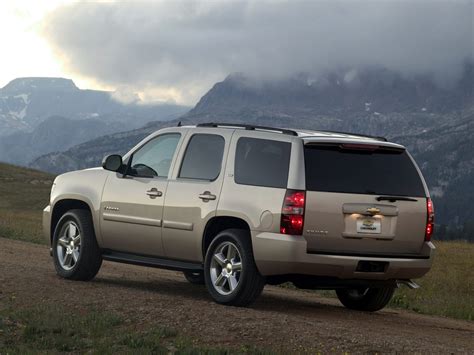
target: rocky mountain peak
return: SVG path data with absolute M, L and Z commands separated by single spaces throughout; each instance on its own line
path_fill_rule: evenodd
M 190 113 L 190 116 L 203 115 L 223 115 L 251 110 L 277 112 L 290 115 L 312 112 L 312 116 L 320 114 L 345 117 L 352 114 L 406 112 L 429 112 L 448 113 L 471 102 L 473 93 L 472 88 L 474 63 L 466 63 L 461 76 L 452 87 L 444 87 L 438 84 L 433 76 L 428 74 L 408 76 L 385 68 L 375 67 L 361 69 L 349 68 L 313 75 L 309 73 L 302 73 L 286 78 L 260 79 L 250 78 L 241 73 L 230 74 L 222 82 L 218 83 L 204 96 Z
M 17 78 L 11 81 L 4 87 L 0 89 L 2 93 L 8 94 L 17 93 L 26 93 L 34 91 L 64 91 L 79 90 L 75 84 L 71 79 L 60 78 L 50 77 L 26 77 L 22 78 Z

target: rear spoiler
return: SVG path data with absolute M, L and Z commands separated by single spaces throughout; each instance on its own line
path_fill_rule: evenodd
M 330 148 L 338 148 L 342 150 L 372 151 L 380 150 L 397 152 L 401 153 L 407 149 L 400 145 L 379 144 L 371 142 L 370 143 L 360 142 L 355 143 L 351 142 L 344 143 L 340 142 L 326 142 L 310 141 L 305 143 L 305 146 L 325 147 Z
M 340 131 L 324 130 L 317 130 L 317 132 L 325 133 L 342 135 L 350 137 L 361 138 L 368 138 L 384 142 L 388 142 L 387 138 L 386 138 L 382 136 L 369 135 L 365 134 L 353 133 Z M 309 136 L 300 136 L 304 138 Z

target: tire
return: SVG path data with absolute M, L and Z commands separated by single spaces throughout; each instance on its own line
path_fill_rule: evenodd
M 385 307 L 389 302 L 394 294 L 395 288 L 393 287 L 384 287 L 380 288 L 356 289 L 337 289 L 336 293 L 341 303 L 347 308 L 355 310 L 372 312 L 377 311 Z
M 214 301 L 220 304 L 235 306 L 246 306 L 252 304 L 261 293 L 265 284 L 265 278 L 259 273 L 254 260 L 250 238 L 247 231 L 238 229 L 229 229 L 223 231 L 217 235 L 208 248 L 205 259 L 204 268 L 204 276 L 207 289 Z M 234 249 L 234 253 L 229 254 L 229 248 Z
M 202 272 L 194 272 L 184 271 L 183 273 L 187 281 L 192 284 L 199 285 L 203 285 L 205 284 L 204 275 Z
M 90 212 L 85 210 L 76 209 L 69 211 L 62 216 L 57 225 L 54 232 L 52 245 L 53 257 L 55 268 L 58 275 L 65 279 L 85 281 L 90 280 L 95 277 L 101 267 L 102 261 L 101 252 L 97 244 Z

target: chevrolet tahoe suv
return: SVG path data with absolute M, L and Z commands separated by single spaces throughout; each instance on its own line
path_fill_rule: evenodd
M 44 232 L 50 243 L 56 271 L 63 279 L 90 280 L 97 274 L 104 260 L 182 271 L 189 282 L 206 285 L 209 294 L 217 303 L 239 306 L 249 305 L 260 295 L 265 285 L 291 282 L 298 288 L 335 290 L 341 303 L 352 310 L 376 311 L 384 307 L 400 284 L 417 287 L 411 279 L 423 276 L 431 267 L 434 249 L 431 239 L 434 223 L 434 211 L 426 184 L 414 160 L 403 146 L 389 142 L 384 138 L 326 131 L 291 130 L 248 125 L 208 123 L 162 129 L 148 136 L 124 156 L 110 155 L 104 158 L 102 167 L 67 173 L 56 177 L 52 188 L 50 202 L 43 212 Z

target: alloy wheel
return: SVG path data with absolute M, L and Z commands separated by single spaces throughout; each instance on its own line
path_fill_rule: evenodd
M 240 253 L 236 245 L 230 242 L 223 242 L 215 249 L 210 266 L 210 276 L 214 289 L 219 293 L 223 295 L 229 295 L 236 289 L 239 284 L 242 273 L 242 262 Z
M 65 270 L 71 270 L 77 263 L 79 259 L 81 250 L 81 238 L 80 231 L 76 223 L 72 221 L 68 221 L 62 226 L 60 236 L 58 240 L 56 248 L 57 252 L 57 256 L 60 266 Z

